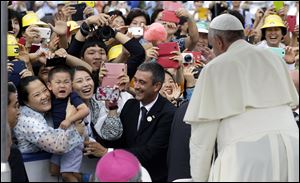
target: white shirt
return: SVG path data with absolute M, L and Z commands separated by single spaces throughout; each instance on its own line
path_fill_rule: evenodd
M 158 99 L 159 95 L 157 95 L 156 99 L 152 102 L 149 104 L 145 106 L 141 103 L 143 102 L 140 102 L 140 108 L 141 110 L 141 107 L 145 107 L 147 110 L 147 114 L 149 112 Z M 138 125 L 137 124 L 137 128 L 138 130 L 141 122 L 142 115 L 142 111 L 140 110 L 139 118 Z

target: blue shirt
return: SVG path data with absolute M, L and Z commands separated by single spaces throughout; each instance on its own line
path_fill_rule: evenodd
M 76 107 L 76 109 L 79 105 L 83 104 L 83 102 L 79 95 L 75 92 L 71 92 L 69 96 L 64 99 L 57 99 L 53 94 L 52 99 L 52 111 L 51 109 L 52 114 L 54 129 L 58 128 L 60 124 L 63 120 L 65 120 L 66 115 L 66 111 L 69 98 L 70 98 L 70 103 Z

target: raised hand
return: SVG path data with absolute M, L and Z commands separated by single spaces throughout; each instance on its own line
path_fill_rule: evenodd
M 67 22 L 65 22 L 60 20 L 55 22 L 55 27 L 52 26 L 54 25 L 49 24 L 50 28 L 59 35 L 62 36 L 67 34 Z
M 66 50 L 64 48 L 60 48 L 62 49 L 57 50 L 54 52 L 56 56 L 57 55 L 59 57 L 61 57 L 66 58 L 68 54 Z
M 152 47 L 148 49 L 146 49 L 146 61 L 150 61 L 150 59 L 155 58 L 153 59 L 157 59 L 159 55 L 157 50 L 160 48 L 157 47 Z
M 100 85 L 101 85 L 103 79 L 106 75 L 108 71 L 105 67 L 105 64 L 102 64 L 100 69 L 99 72 L 98 76 Z
M 124 73 L 122 74 L 118 77 L 119 81 L 117 84 L 118 84 L 118 87 L 120 91 L 126 91 L 129 87 L 130 79 L 128 75 Z
M 295 59 L 296 55 L 294 49 L 293 51 L 293 47 L 288 46 L 287 45 L 285 49 L 285 53 L 284 60 L 287 62 L 285 63 L 291 64 L 295 63 Z
M 22 78 L 28 77 L 29 76 L 33 76 L 33 73 L 27 69 L 22 70 L 19 74 L 21 77 Z
M 97 142 L 86 141 L 84 142 L 85 148 L 84 147 L 85 152 L 84 155 L 93 155 L 97 157 L 101 157 L 105 155 L 107 153 L 108 149 L 104 147 L 99 143 Z

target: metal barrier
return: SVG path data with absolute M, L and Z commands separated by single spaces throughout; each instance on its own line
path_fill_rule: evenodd
M 10 150 L 11 149 L 7 145 L 7 134 L 8 130 L 7 121 L 7 78 L 8 77 L 7 72 L 7 67 L 6 63 L 7 57 L 7 34 L 8 16 L 7 14 L 8 10 L 7 5 L 7 1 L 1 1 L 1 55 L 1 87 L 1 182 L 10 182 L 11 178 L 10 168 L 8 163 L 7 160 L 8 154 L 7 154 Z

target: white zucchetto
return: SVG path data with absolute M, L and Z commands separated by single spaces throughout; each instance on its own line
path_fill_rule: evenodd
M 230 30 L 234 31 L 239 30 L 244 30 L 242 23 L 239 20 L 239 19 L 234 16 L 230 14 L 223 14 L 214 18 L 210 24 L 210 28 L 218 30 L 222 30 L 226 31 Z

